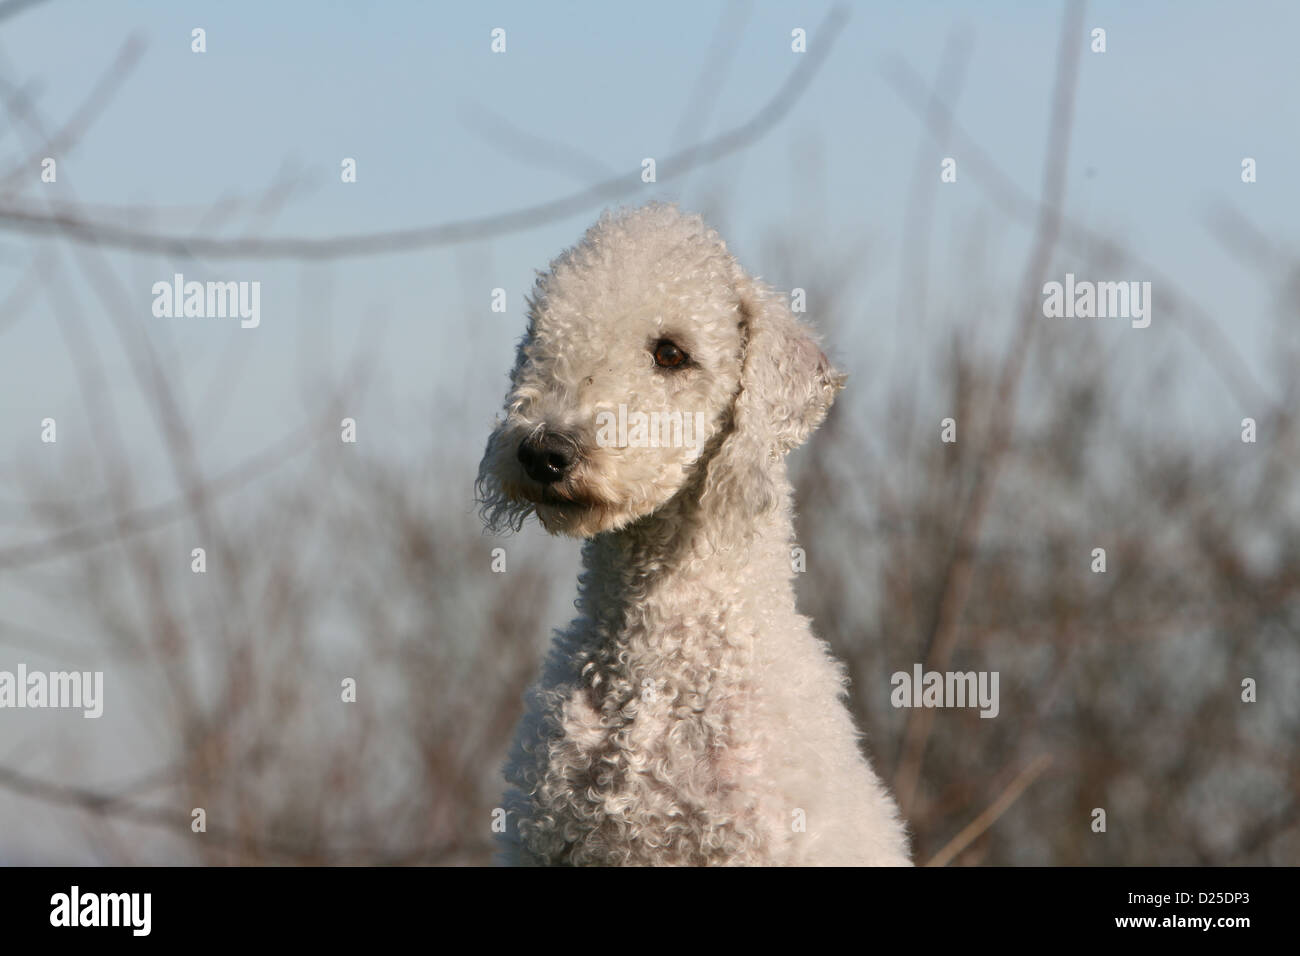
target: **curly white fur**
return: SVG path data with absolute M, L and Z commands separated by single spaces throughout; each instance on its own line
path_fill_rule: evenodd
M 779 295 L 747 275 L 704 221 L 666 205 L 607 214 L 537 280 L 505 410 L 488 443 L 477 483 L 484 516 L 491 529 L 516 528 L 532 513 L 551 531 L 585 537 L 577 619 L 557 636 L 519 728 L 508 766 L 506 857 L 516 863 L 625 864 L 909 864 L 907 841 L 893 801 L 862 755 L 857 732 L 844 702 L 845 675 L 794 605 L 792 498 L 783 456 L 820 424 L 843 381 Z M 706 433 L 696 447 L 614 447 L 597 440 L 597 414 L 622 405 L 636 412 L 705 412 Z M 522 441 L 551 434 L 571 459 L 571 469 L 554 482 L 534 480 L 519 458 Z M 653 352 L 666 339 L 690 356 L 681 368 L 661 368 Z

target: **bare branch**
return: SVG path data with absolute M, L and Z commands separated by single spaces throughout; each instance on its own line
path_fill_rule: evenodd
M 416 228 L 319 239 L 305 237 L 220 239 L 215 237 L 162 235 L 107 223 L 92 222 L 68 213 L 44 213 L 14 206 L 0 209 L 0 229 L 35 235 L 59 235 L 80 243 L 114 247 L 136 252 L 221 259 L 326 259 L 386 254 L 490 238 L 550 223 L 598 206 L 622 200 L 645 189 L 637 176 L 629 173 L 548 202 L 503 213 Z M 774 97 L 745 123 L 721 135 L 671 155 L 658 165 L 662 179 L 670 180 L 742 150 L 763 138 L 794 108 L 828 58 L 849 14 L 844 6 L 833 7 L 817 30 L 823 38 L 815 54 L 806 55 Z
M 146 45 L 139 36 L 131 36 L 125 42 L 101 79 L 93 85 L 91 92 L 60 130 L 48 139 L 42 147 L 0 179 L 0 191 L 12 193 L 14 184 L 31 175 L 43 156 L 68 153 L 106 108 L 140 60 Z M 6 108 L 14 115 L 30 117 L 32 109 L 26 95 L 20 87 L 10 86 Z
M 927 669 L 945 671 L 959 634 L 959 625 L 970 592 L 978 538 L 1016 418 L 1016 396 L 1024 363 L 1037 323 L 1040 289 L 1053 256 L 1061 229 L 1060 206 L 1064 191 L 1079 65 L 1082 26 L 1086 4 L 1077 0 L 1070 4 L 1063 19 L 1058 51 L 1058 62 L 1042 186 L 1043 198 L 1032 252 L 1024 274 L 1020 318 L 1001 372 L 995 403 L 991 438 L 977 474 L 975 486 L 961 519 L 951 560 L 944 578 L 937 617 L 927 653 Z M 912 806 L 934 715 L 930 708 L 910 710 L 895 784 L 905 816 Z
M 1043 753 L 1023 770 L 1002 792 L 997 799 L 931 858 L 926 867 L 942 867 L 947 865 L 996 822 L 1019 797 L 1052 763 L 1052 756 Z
M 45 1 L 46 0 L 5 0 L 0 6 L 0 21 L 6 20 L 22 12 Z
M 460 109 L 460 119 L 463 126 L 487 144 L 510 158 L 540 168 L 557 171 L 583 182 L 605 178 L 622 178 L 612 167 L 565 142 L 533 133 L 519 127 L 506 118 L 482 105 L 466 103 Z
M 1245 406 L 1276 405 L 1276 401 L 1251 374 L 1238 349 L 1193 297 L 1179 295 L 1178 284 L 1151 263 L 1120 243 L 1096 232 L 1061 214 L 1061 243 L 1072 249 L 1093 253 L 1100 249 L 1126 261 L 1146 274 L 1158 285 L 1171 313 L 1184 316 L 1187 322 L 1174 325 L 1187 335 L 1232 392 Z M 963 168 L 969 170 L 996 206 L 1009 216 L 1024 223 L 1034 222 L 1043 215 L 1042 202 L 1025 193 L 955 121 L 950 110 L 933 94 L 927 91 L 923 80 L 903 62 L 897 61 L 887 73 L 887 81 L 910 108 L 924 118 L 936 137 L 951 135 L 962 156 Z
M 251 848 L 256 854 L 302 862 L 383 865 L 402 865 L 434 863 L 471 853 L 485 853 L 491 849 L 479 842 L 446 842 L 414 848 L 400 853 L 369 847 L 334 848 L 307 846 L 269 835 L 255 836 L 208 822 L 206 832 L 193 833 L 192 820 L 186 812 L 171 808 L 142 805 L 119 795 L 107 794 L 92 789 L 53 783 L 28 776 L 10 768 L 0 766 L 0 788 L 52 805 L 67 807 L 99 816 L 110 816 L 134 823 L 165 829 L 210 843 L 216 843 L 236 852 L 245 852 Z

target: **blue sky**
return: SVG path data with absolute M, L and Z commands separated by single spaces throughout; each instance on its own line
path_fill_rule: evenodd
M 144 57 L 119 94 L 61 162 L 57 186 L 30 180 L 22 195 L 176 208 L 160 221 L 182 231 L 195 227 L 200 211 L 227 196 L 261 196 L 285 169 L 296 170 L 301 189 L 273 217 L 228 223 L 224 233 L 323 236 L 405 227 L 508 210 L 570 193 L 603 167 L 636 178 L 642 156 L 654 156 L 746 121 L 795 68 L 789 31 L 803 26 L 815 53 L 827 4 L 477 4 L 297 2 L 98 3 L 55 0 L 13 18 L 0 29 L 7 79 L 26 83 L 44 117 L 55 126 L 72 113 L 131 34 L 146 41 Z M 328 377 L 384 316 L 378 409 L 385 422 L 402 422 L 413 398 L 430 398 L 444 385 L 488 416 L 498 397 L 533 272 L 581 234 L 594 209 L 487 243 L 307 266 L 260 262 L 170 263 L 157 257 L 115 256 L 146 332 L 171 359 L 199 424 L 232 367 L 231 406 L 205 444 L 213 468 L 274 433 L 311 403 L 289 384 L 289 367 Z M 1280 3 L 1094 3 L 1085 20 L 1108 30 L 1108 53 L 1084 56 L 1068 188 L 1070 213 L 1121 238 L 1177 278 L 1229 326 L 1252 362 L 1264 358 L 1252 315 L 1268 305 L 1250 274 L 1228 258 L 1202 225 L 1212 202 L 1231 202 L 1266 232 L 1292 240 L 1298 146 L 1293 47 L 1300 7 Z M 968 29 L 973 47 L 957 110 L 965 128 L 1027 191 L 1037 191 L 1061 7 L 1046 3 L 857 3 L 836 50 L 796 110 L 759 144 L 681 182 L 668 167 L 638 195 L 705 207 L 725 189 L 724 233 L 751 269 L 786 287 L 807 283 L 782 263 L 757 260 L 763 230 L 782 230 L 814 248 L 868 235 L 872 258 L 862 263 L 863 343 L 839 343 L 862 373 L 927 350 L 898 327 L 897 267 L 892 258 L 923 133 L 882 76 L 892 55 L 934 78 L 950 36 Z M 75 382 L 46 297 L 4 332 L 0 363 L 7 414 L 0 421 L 0 464 L 16 465 L 31 434 L 31 418 L 53 407 L 75 416 Z M 260 279 L 265 319 L 257 331 L 151 323 L 149 287 L 177 270 L 196 278 Z M 487 144 L 463 119 L 482 107 L 526 133 L 560 142 L 577 157 L 568 171 Z M 986 203 L 969 176 L 942 191 L 933 154 L 939 215 L 935 249 L 958 249 Z M 132 389 L 122 356 L 92 295 L 76 289 L 126 408 Z M 38 242 L 11 233 L 0 237 L 0 289 L 18 283 Z M 992 237 L 1013 288 L 1028 230 L 999 222 Z M 715 98 L 702 117 L 696 86 L 711 49 L 727 50 Z M 0 156 L 8 164 L 37 148 L 26 129 L 6 128 Z M 1248 188 L 1237 181 L 1241 156 L 1258 157 L 1261 182 Z M 359 183 L 339 184 L 338 163 L 346 155 L 359 162 Z M 511 293 L 505 317 L 486 310 L 490 287 Z M 478 423 L 457 423 L 446 438 L 480 442 Z M 507 30 L 507 53 L 489 52 L 493 27 Z M 206 29 L 207 53 L 190 52 L 190 30 Z M 798 172 L 810 154 L 820 157 L 816 176 Z M 724 11 L 729 24 L 722 47 L 713 47 Z

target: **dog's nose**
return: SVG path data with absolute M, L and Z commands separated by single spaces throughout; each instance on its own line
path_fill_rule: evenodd
M 527 437 L 519 446 L 517 457 L 529 477 L 542 484 L 552 484 L 564 478 L 573 466 L 575 458 L 575 449 L 570 441 L 554 433 L 544 433 Z

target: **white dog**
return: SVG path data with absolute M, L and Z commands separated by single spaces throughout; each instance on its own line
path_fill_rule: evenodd
M 780 296 L 746 274 L 702 219 L 654 204 L 605 216 L 537 281 L 502 420 L 490 437 L 479 475 L 479 496 L 489 528 L 517 528 L 533 513 L 550 532 L 586 537 L 576 620 L 557 637 L 519 728 L 507 769 L 507 858 L 513 862 L 589 864 L 909 864 L 906 838 L 893 801 L 867 763 L 844 699 L 844 672 L 794 607 L 792 500 L 783 457 L 819 425 L 843 381 Z

